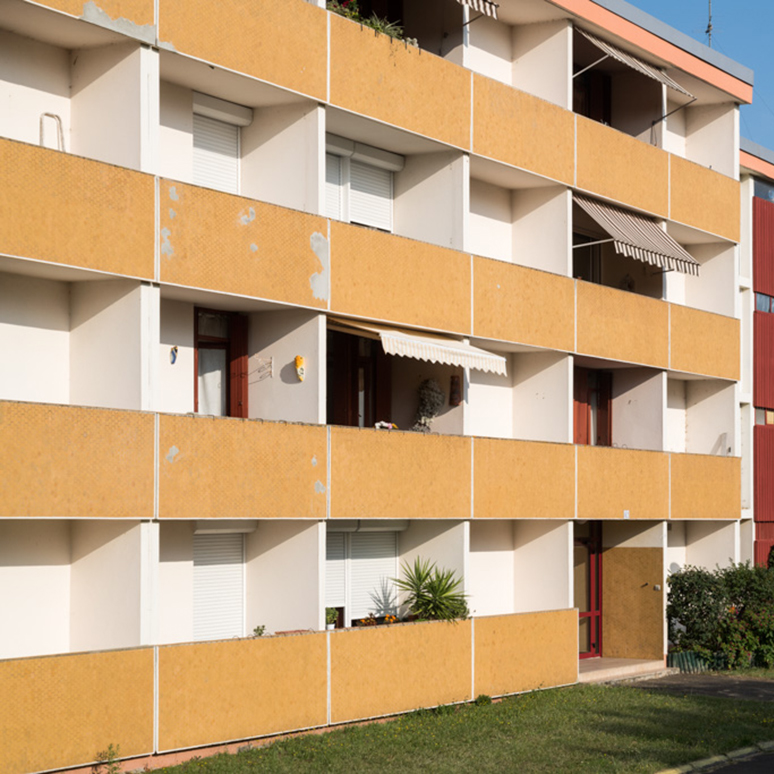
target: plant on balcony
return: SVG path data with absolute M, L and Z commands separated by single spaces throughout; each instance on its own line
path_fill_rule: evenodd
M 447 397 L 435 379 L 427 379 L 423 381 L 418 390 L 418 397 L 419 401 L 414 424 L 411 429 L 414 431 L 427 433 L 431 432 L 430 426 L 433 420 L 439 413 L 445 403 Z
M 390 614 L 384 615 L 386 616 L 376 617 L 373 613 L 369 613 L 369 615 L 364 618 L 360 619 L 355 622 L 355 626 L 360 627 L 368 627 L 380 625 L 387 625 L 399 622 L 397 616 Z
M 406 593 L 405 603 L 408 608 L 409 615 L 415 616 L 417 620 L 452 620 L 469 617 L 469 611 L 466 599 L 467 595 L 461 591 L 462 579 L 456 577 L 456 573 L 452 570 L 438 568 L 435 563 L 417 557 L 412 565 L 404 564 L 402 568 L 404 578 L 392 579 L 396 586 Z
M 416 39 L 405 37 L 403 27 L 399 23 L 380 17 L 375 13 L 365 17 L 360 11 L 358 0 L 328 0 L 327 5 L 328 10 L 359 23 L 376 31 L 414 46 L 418 45 Z

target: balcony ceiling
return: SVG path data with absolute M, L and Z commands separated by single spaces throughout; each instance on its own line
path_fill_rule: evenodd
M 538 23 L 567 18 L 567 12 L 553 5 L 545 0 L 499 0 L 498 17 L 500 21 L 510 25 Z

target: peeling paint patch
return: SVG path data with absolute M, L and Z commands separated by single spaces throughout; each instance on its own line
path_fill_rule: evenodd
M 173 445 L 169 450 L 165 458 L 169 463 L 174 463 L 176 458 L 180 451 L 177 447 Z
M 256 216 L 255 208 L 250 207 L 245 215 L 244 211 L 240 213 L 239 220 L 243 225 L 247 225 L 251 222 L 255 220 Z
M 174 209 L 170 208 L 169 211 L 169 215 L 170 219 L 174 219 L 176 215 L 176 211 Z
M 170 241 L 171 231 L 167 228 L 163 228 L 160 233 L 162 237 L 161 252 L 164 255 L 170 257 L 174 254 L 174 249 Z
M 316 455 L 312 458 L 311 464 L 316 467 L 318 463 Z
M 179 196 L 174 185 L 169 190 L 169 195 L 170 199 L 174 201 L 178 201 L 179 200 Z
M 94 2 L 90 1 L 84 4 L 81 19 L 85 21 L 143 42 L 150 45 L 154 45 L 156 41 L 156 29 L 154 25 L 139 25 L 123 17 L 114 20 Z
M 329 272 L 329 244 L 327 238 L 317 231 L 310 236 L 310 246 L 320 262 L 321 270 L 311 275 L 309 282 L 312 290 L 313 297 L 318 300 L 327 301 L 329 296 L 328 282 Z
M 326 488 L 319 480 L 317 481 L 316 481 L 314 486 L 315 490 L 316 493 L 320 493 L 321 494 L 326 492 Z
M 250 250 L 254 253 L 258 251 L 258 247 L 257 244 L 253 243 L 251 243 L 250 246 Z

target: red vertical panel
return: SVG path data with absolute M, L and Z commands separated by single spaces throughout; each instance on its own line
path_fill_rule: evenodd
M 755 536 L 756 540 L 774 542 L 774 522 L 762 522 L 755 525 Z
M 588 369 L 577 367 L 574 370 L 574 444 L 589 444 L 589 406 L 588 383 Z
M 248 418 L 248 357 L 247 332 L 248 318 L 241 315 L 234 315 L 231 320 L 230 340 L 229 344 L 230 348 L 229 356 L 230 360 L 230 382 L 229 386 L 230 396 L 229 415 L 233 417 Z
M 754 482 L 755 500 L 754 517 L 756 522 L 774 522 L 774 425 L 756 425 L 754 429 Z
M 774 203 L 754 196 L 753 201 L 753 282 L 755 291 L 774 297 Z
M 774 313 L 754 312 L 754 392 L 753 399 L 755 407 L 774 409 Z
M 771 549 L 774 545 L 774 541 L 766 541 L 756 540 L 754 546 L 754 564 L 756 565 L 767 566 L 769 553 Z

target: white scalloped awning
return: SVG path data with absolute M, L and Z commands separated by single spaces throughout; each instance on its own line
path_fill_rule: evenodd
M 586 30 L 576 27 L 577 31 L 587 39 L 596 47 L 604 53 L 638 72 L 671 88 L 691 98 L 694 96 L 658 68 L 645 62 L 637 57 L 622 50 L 606 41 L 602 40 Z
M 467 6 L 474 10 L 482 13 L 493 18 L 497 19 L 497 12 L 498 4 L 489 0 L 457 0 L 462 5 Z
M 431 334 L 419 334 L 403 329 L 337 318 L 328 317 L 328 329 L 380 340 L 384 350 L 388 354 L 448 365 L 467 368 L 507 376 L 506 358 L 450 338 Z
M 592 219 L 612 237 L 616 252 L 652 265 L 656 265 L 665 269 L 698 276 L 700 264 L 665 231 L 660 228 L 651 218 L 594 200 L 575 193 L 573 199 Z

